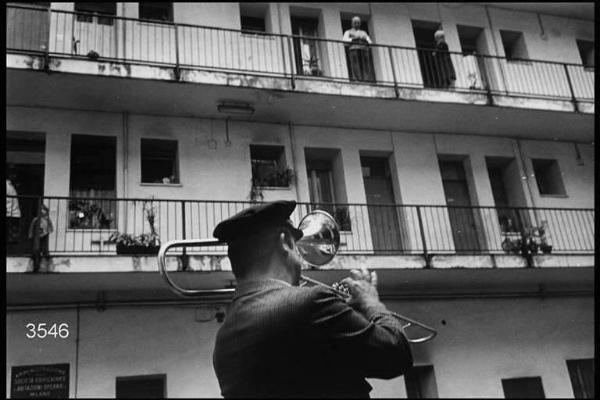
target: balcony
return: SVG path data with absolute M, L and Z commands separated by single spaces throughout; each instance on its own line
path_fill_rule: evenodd
M 388 264 L 394 269 L 400 256 L 409 268 L 487 267 L 550 266 L 557 262 L 564 264 L 590 259 L 594 252 L 594 209 L 467 207 L 453 206 L 338 204 L 299 203 L 291 217 L 294 224 L 298 224 L 302 216 L 315 209 L 325 210 L 334 216 L 341 230 L 340 259 L 363 259 L 376 256 L 380 265 Z M 215 225 L 254 203 L 239 201 L 216 201 L 71 197 L 56 197 L 8 196 L 9 201 L 18 202 L 21 215 L 12 226 L 10 220 L 7 226 L 7 255 L 14 257 L 30 257 L 34 252 L 35 232 L 33 218 L 43 206 L 47 207 L 53 228 L 45 244 L 41 241 L 39 247 L 46 246 L 51 257 L 96 256 L 115 256 L 121 254 L 131 258 L 131 254 L 122 252 L 115 241 L 115 233 L 129 234 L 131 238 L 145 233 L 147 241 L 151 234 L 158 238 L 156 244 L 176 239 L 211 238 Z M 224 260 L 226 253 L 226 246 L 187 248 L 186 255 L 209 264 L 199 265 L 199 270 L 221 270 L 220 264 L 215 267 L 214 259 Z M 150 255 L 149 270 L 156 270 L 153 250 L 141 247 L 134 251 L 133 256 Z M 347 268 L 343 261 L 334 261 L 329 268 Z M 535 244 L 523 247 L 528 238 Z
M 7 9 L 7 50 L 9 54 L 35 57 L 7 61 L 10 68 L 25 69 L 29 68 L 117 77 L 128 77 L 282 90 L 291 92 L 328 94 L 437 102 L 472 104 L 594 113 L 594 69 L 581 65 L 532 60 L 518 60 L 479 54 L 448 53 L 456 79 L 449 85 L 434 51 L 425 49 L 373 44 L 363 53 L 363 63 L 368 72 L 360 76 L 353 74 L 348 57 L 348 44 L 341 41 L 276 34 L 251 33 L 228 29 L 142 20 L 111 16 L 100 17 L 88 14 L 10 5 Z M 98 66 L 90 66 L 90 61 L 98 62 Z

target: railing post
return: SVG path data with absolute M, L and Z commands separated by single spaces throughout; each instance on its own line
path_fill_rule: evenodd
M 528 267 L 533 267 L 533 260 L 532 256 L 527 249 L 527 237 L 525 227 L 523 223 L 523 220 L 520 213 L 521 209 L 516 208 L 516 214 L 517 222 L 519 227 L 521 239 L 521 245 L 519 250 L 521 254 L 525 259 Z
M 49 55 L 50 37 L 52 17 L 52 11 L 50 6 L 48 6 L 48 38 L 44 51 L 44 64 L 43 69 L 46 73 L 50 73 L 49 62 Z
M 425 261 L 425 268 L 431 268 L 430 257 L 428 253 L 423 224 L 421 212 L 421 207 L 416 205 L 420 233 L 423 249 L 423 254 Z
M 392 49 L 391 47 L 387 47 L 391 66 L 391 69 L 393 76 L 394 87 L 395 93 L 396 98 L 399 98 L 399 92 L 397 79 L 396 75 L 395 66 Z
M 36 273 L 39 271 L 41 262 L 40 239 L 40 223 L 42 199 L 41 197 L 37 197 L 36 212 L 32 228 L 33 230 L 33 250 L 32 248 L 33 256 L 33 272 Z
M 175 35 L 175 47 L 176 45 L 175 53 L 176 63 L 174 71 L 175 78 L 176 82 L 180 80 L 180 70 L 179 49 L 179 44 L 178 25 L 174 23 Z
M 294 63 L 293 62 L 294 58 L 293 55 L 292 38 L 289 36 L 285 36 L 287 37 L 288 47 L 288 51 L 290 59 L 290 73 L 291 85 L 292 89 L 295 89 L 295 79 L 293 67 Z
M 181 201 L 181 207 L 182 229 L 182 239 L 186 239 L 186 220 L 185 205 L 185 201 Z M 186 247 L 182 247 L 182 271 L 184 271 L 188 270 L 189 264 L 186 249 Z
M 579 112 L 577 101 L 574 92 L 568 69 L 568 65 L 567 64 L 563 64 L 567 80 L 571 95 L 571 100 L 573 104 L 575 112 Z

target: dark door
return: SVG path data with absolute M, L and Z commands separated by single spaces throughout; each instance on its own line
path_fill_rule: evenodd
M 433 56 L 433 52 L 435 49 L 435 42 L 434 35 L 437 29 L 432 23 L 418 23 L 413 21 L 415 40 L 417 51 L 424 87 L 430 88 L 437 86 L 437 74 L 435 62 Z
M 468 186 L 462 161 L 439 161 L 443 185 L 449 216 L 456 251 L 474 251 L 479 250 L 479 246 L 475 221 L 471 204 Z
M 319 66 L 323 64 L 319 56 L 319 43 L 315 40 L 309 39 L 318 37 L 318 19 L 314 18 L 301 18 L 295 17 L 291 19 L 292 33 L 302 37 L 294 37 L 293 41 L 294 45 L 294 52 L 297 74 L 312 75 L 318 76 L 323 74 Z
M 375 252 L 385 252 L 398 251 L 402 250 L 402 245 L 398 219 L 397 207 L 395 203 L 388 160 L 383 157 L 361 157 L 361 166 L 363 170 L 363 177 L 367 201 L 367 205 L 373 245 Z
M 45 137 L 43 133 L 29 132 L 19 132 L 7 131 L 6 136 L 7 177 L 11 182 L 18 196 L 24 196 L 18 198 L 20 217 L 18 223 L 18 233 L 7 242 L 7 253 L 12 254 L 30 254 L 32 249 L 32 241 L 28 236 L 30 224 L 37 213 L 38 202 L 44 193 L 44 171 Z
M 344 46 L 346 57 L 348 71 L 350 80 L 374 82 L 376 81 L 373 61 L 372 51 L 370 48 L 362 54 L 361 59 L 362 65 L 364 66 L 363 77 L 353 76 L 348 46 Z M 343 18 L 341 22 L 342 24 L 342 33 L 345 33 L 349 29 L 351 29 L 352 25 L 351 19 Z M 364 31 L 371 37 L 368 28 L 368 19 L 364 18 L 361 18 L 361 27 L 360 29 Z

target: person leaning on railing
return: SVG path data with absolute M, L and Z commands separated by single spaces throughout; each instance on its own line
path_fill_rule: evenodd
M 359 17 L 356 16 L 352 18 L 352 28 L 345 31 L 343 38 L 343 41 L 352 43 L 348 46 L 348 53 L 350 69 L 350 80 L 369 81 L 373 81 L 371 70 L 370 53 L 368 45 L 373 43 L 372 41 L 367 33 L 360 29 L 361 21 Z
M 53 225 L 49 215 L 49 210 L 46 205 L 42 205 L 40 209 L 40 214 L 33 219 L 30 225 L 28 237 L 33 240 L 33 253 L 34 261 L 33 265 L 34 267 L 33 272 L 37 272 L 39 268 L 41 256 L 48 258 L 49 256 L 49 234 L 53 232 Z

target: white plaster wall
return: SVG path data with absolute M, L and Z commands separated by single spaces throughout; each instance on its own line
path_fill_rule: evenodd
M 504 397 L 500 379 L 528 376 L 541 376 L 546 397 L 573 397 L 566 359 L 593 358 L 594 350 L 593 298 L 579 298 L 443 300 L 391 302 L 387 305 L 395 311 L 416 319 L 437 329 L 439 334 L 433 341 L 412 346 L 415 365 L 433 364 L 439 397 Z M 7 396 L 10 389 L 10 366 L 67 362 L 71 364 L 70 396 L 74 396 L 74 379 L 78 377 L 77 396 L 82 398 L 115 397 L 115 377 L 122 376 L 167 373 L 167 396 L 172 397 L 220 397 L 220 391 L 212 366 L 214 340 L 219 324 L 215 321 L 195 322 L 195 307 L 135 307 L 104 310 L 86 309 L 80 311 L 79 364 L 75 372 L 76 311 L 10 312 L 7 316 Z M 46 322 L 68 322 L 73 329 L 69 338 L 65 341 L 50 339 L 32 341 L 25 338 L 23 324 L 29 321 Z M 371 379 L 373 397 L 406 397 L 404 381 L 401 377 L 388 381 Z
M 542 141 L 520 141 L 524 160 L 520 160 L 516 141 L 506 138 L 377 131 L 301 126 L 287 125 L 233 121 L 229 123 L 230 146 L 226 145 L 225 120 L 170 117 L 12 107 L 7 109 L 7 130 L 42 132 L 46 134 L 45 176 L 46 196 L 69 196 L 70 137 L 73 133 L 116 136 L 117 140 L 117 198 L 166 199 L 170 201 L 155 204 L 163 218 L 156 221 L 157 228 L 163 240 L 182 237 L 180 200 L 237 201 L 229 205 L 198 203 L 186 207 L 186 237 L 208 237 L 218 221 L 244 208 L 249 198 L 251 173 L 249 144 L 284 145 L 286 162 L 297 174 L 296 183 L 284 189 L 263 190 L 264 200 L 295 199 L 301 202 L 310 202 L 304 149 L 308 147 L 340 149 L 344 196 L 338 195 L 340 202 L 366 204 L 366 197 L 360 164 L 360 151 L 392 153 L 397 203 L 407 205 L 444 205 L 445 201 L 438 163 L 438 155 L 464 156 L 471 167 L 467 168 L 473 205 L 494 206 L 485 159 L 486 155 L 516 158 L 519 175 L 531 178 L 517 183 L 530 207 L 593 207 L 593 149 L 590 145 L 579 144 L 583 165 L 579 165 L 573 144 Z M 179 185 L 141 184 L 140 142 L 141 138 L 178 140 L 180 181 Z M 66 200 L 52 200 L 49 204 L 56 231 L 50 242 L 52 250 L 100 250 L 99 240 L 106 240 L 111 231 L 90 233 L 86 236 L 70 231 L 65 234 L 67 209 Z M 568 197 L 539 197 L 530 162 L 532 158 L 558 159 Z M 447 251 L 454 249 L 450 224 L 446 210 L 424 207 L 422 211 L 426 237 L 432 248 Z M 366 209 L 359 206 L 351 208 L 354 230 L 348 240 L 348 250 L 363 251 L 371 246 L 371 232 Z M 146 232 L 149 228 L 142 215 L 143 201 L 118 205 L 119 231 L 137 234 Z M 422 250 L 416 207 L 405 207 L 399 215 L 405 249 Z M 498 248 L 499 228 L 494 210 L 485 210 L 477 220 L 490 248 Z M 579 229 L 579 241 L 584 242 L 594 235 L 590 221 L 578 221 L 586 225 L 586 230 Z M 558 226 L 565 221 L 570 224 L 568 231 L 577 231 L 577 218 L 554 222 L 550 225 Z
M 179 26 L 177 34 L 174 27 L 168 25 L 133 21 L 118 21 L 112 26 L 74 21 L 72 14 L 52 14 L 50 47 L 52 51 L 71 53 L 71 33 L 80 41 L 77 53 L 85 55 L 90 50 L 96 50 L 100 55 L 174 64 L 176 60 L 175 35 L 179 36 L 179 64 L 225 69 L 240 69 L 265 73 L 289 73 L 294 68 L 287 39 L 281 37 L 244 34 L 237 32 L 210 28 L 240 29 L 240 9 L 238 3 L 174 3 L 174 22 L 206 27 Z M 342 40 L 341 17 L 355 14 L 369 17 L 368 25 L 375 44 L 415 47 L 411 20 L 418 19 L 441 23 L 451 51 L 461 52 L 456 24 L 483 28 L 483 45 L 490 55 L 505 56 L 500 35 L 502 29 L 523 32 L 529 58 L 582 65 L 575 39 L 593 40 L 594 22 L 553 16 L 532 13 L 495 8 L 461 3 L 448 4 L 316 3 L 285 3 L 268 5 L 265 17 L 269 33 L 291 34 L 290 7 L 310 8 L 319 12 L 319 37 L 330 40 Z M 570 98 L 569 86 L 564 66 L 540 63 L 507 62 L 502 59 L 485 59 L 486 71 L 482 71 L 473 58 L 457 54 L 452 56 L 457 74 L 457 87 L 470 87 L 483 88 L 483 78 L 486 73 L 494 90 Z M 405 86 L 421 87 L 423 83 L 416 51 L 409 49 L 392 49 L 392 56 L 397 82 Z M 348 74 L 343 43 L 321 42 L 319 63 L 327 77 L 347 78 Z M 594 73 L 579 66 L 570 66 L 571 82 L 577 97 L 593 99 Z M 378 81 L 392 82 L 394 78 L 388 49 L 374 46 L 372 52 Z M 138 18 L 137 3 L 123 3 L 117 10 L 117 15 Z M 73 10 L 73 3 L 53 3 L 52 9 Z M 469 73 L 477 77 L 473 83 Z

